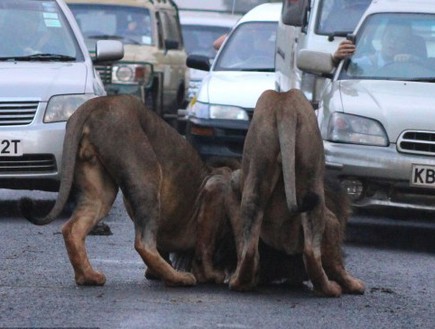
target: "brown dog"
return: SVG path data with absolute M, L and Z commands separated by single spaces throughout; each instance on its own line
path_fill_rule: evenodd
M 67 200 L 73 183 L 78 191 L 78 201 L 70 219 L 64 225 L 62 231 L 70 261 L 74 269 L 76 283 L 80 285 L 103 285 L 106 279 L 103 274 L 94 270 L 89 262 L 85 246 L 85 238 L 91 230 L 109 211 L 120 187 L 123 194 L 126 207 L 135 227 L 135 247 L 146 265 L 148 272 L 163 280 L 167 285 L 192 285 L 196 283 L 195 277 L 190 273 L 176 271 L 164 258 L 169 252 L 194 250 L 197 236 L 197 200 L 211 172 L 190 144 L 171 127 L 151 111 L 147 110 L 139 100 L 131 96 L 106 96 L 87 101 L 72 115 L 67 124 L 62 162 L 60 190 L 55 204 L 50 213 L 41 219 L 35 218 L 31 201 L 23 200 L 21 204 L 22 213 L 33 223 L 43 225 L 53 221 L 61 212 Z
M 236 213 L 240 203 L 240 193 L 239 186 L 240 170 L 232 171 L 228 168 L 221 168 L 209 179 L 202 190 L 201 199 L 198 215 L 198 236 L 196 252 L 192 266 L 192 271 L 199 282 L 210 282 L 222 283 L 227 276 L 234 271 L 237 260 L 234 240 L 234 236 L 239 236 L 243 232 L 231 232 L 230 215 Z M 325 177 L 325 199 L 326 207 L 325 228 L 321 245 L 322 259 L 322 264 L 329 278 L 339 283 L 345 293 L 362 294 L 364 290 L 364 284 L 359 280 L 354 278 L 345 270 L 341 248 L 347 221 L 351 213 L 350 202 L 346 194 L 336 180 Z M 265 284 L 283 280 L 294 285 L 299 285 L 308 279 L 302 258 L 303 244 L 303 237 L 300 232 L 296 237 L 297 242 L 282 242 L 287 248 L 273 248 L 265 243 L 260 238 L 259 249 L 260 260 L 258 272 L 256 278 L 260 284 Z M 288 220 L 300 223 L 300 214 L 289 215 L 287 210 L 280 214 L 281 210 L 275 213 L 278 217 L 289 216 Z M 288 249 L 288 245 L 296 245 L 294 250 Z M 282 233 L 277 230 L 276 234 L 277 238 Z M 241 225 L 232 225 L 237 228 L 241 228 Z M 232 218 L 233 224 L 236 219 Z
M 342 291 L 341 286 L 327 277 L 322 262 L 322 240 L 327 218 L 334 215 L 325 207 L 324 186 L 324 153 L 322 140 L 313 109 L 300 90 L 291 90 L 285 93 L 265 91 L 258 100 L 245 142 L 240 175 L 236 180 L 241 194 L 240 208 L 236 205 L 230 215 L 235 235 L 237 251 L 237 268 L 230 281 L 230 289 L 242 291 L 249 290 L 256 286 L 259 263 L 258 245 L 261 238 L 265 243 L 275 249 L 290 254 L 303 251 L 306 272 L 316 291 L 326 296 L 339 296 Z M 363 287 L 345 287 L 350 290 L 361 290 Z

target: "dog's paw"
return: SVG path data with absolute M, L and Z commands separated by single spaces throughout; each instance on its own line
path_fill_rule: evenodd
M 100 272 L 94 271 L 86 273 L 86 275 L 76 275 L 75 278 L 76 284 L 80 286 L 102 286 L 106 283 L 106 278 L 104 274 Z
M 361 280 L 354 278 L 353 278 L 349 280 L 343 288 L 343 291 L 348 294 L 364 294 L 365 290 L 365 284 Z
M 342 293 L 342 289 L 340 285 L 334 281 L 326 281 L 324 285 L 319 289 L 315 289 L 315 292 L 320 295 L 326 297 L 340 297 Z
M 170 287 L 185 286 L 192 286 L 196 285 L 196 280 L 195 276 L 191 273 L 187 272 L 176 272 L 176 277 L 170 280 L 165 280 L 165 285 Z

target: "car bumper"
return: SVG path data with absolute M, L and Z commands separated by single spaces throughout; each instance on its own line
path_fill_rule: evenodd
M 203 159 L 215 157 L 220 157 L 241 158 L 242 154 L 245 137 L 250 123 L 246 121 L 230 120 L 205 120 L 193 118 L 189 118 L 187 123 L 186 134 L 187 138 L 197 150 Z
M 411 183 L 413 165 L 434 166 L 433 157 L 409 154 L 399 153 L 394 143 L 388 147 L 381 147 L 341 144 L 324 141 L 326 166 L 328 173 L 332 174 L 338 178 L 347 189 L 353 201 L 354 206 L 370 208 L 383 207 L 391 207 L 435 211 L 435 184 L 427 184 L 423 186 L 416 186 Z
M 2 140 L 15 139 L 21 142 L 23 154 L 20 156 L 9 156 L 3 154 L 0 158 L 0 185 L 2 188 L 21 189 L 32 189 L 54 191 L 58 190 L 59 182 L 59 170 L 61 163 L 64 136 L 65 132 L 65 122 L 60 123 L 42 124 L 33 124 L 28 126 L 10 127 L 3 127 L 0 135 Z

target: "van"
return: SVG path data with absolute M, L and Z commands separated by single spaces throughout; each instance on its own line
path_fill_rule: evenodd
M 1 0 L 0 5 L 0 167 L 0 188 L 57 191 L 59 186 L 59 178 L 66 121 L 69 117 L 83 102 L 94 97 L 105 95 L 104 85 L 92 64 L 107 63 L 123 58 L 123 45 L 118 41 L 100 41 L 96 44 L 95 55 L 92 61 L 74 17 L 63 0 Z
M 318 111 L 318 121 L 325 148 L 326 170 L 338 179 L 346 189 L 355 207 L 370 208 L 393 208 L 435 211 L 435 122 L 433 112 L 435 98 L 435 2 L 431 0 L 373 0 L 355 30 L 353 37 L 356 49 L 354 54 L 340 63 L 334 73 L 330 74 L 333 67 L 330 54 L 303 49 L 298 60 L 301 70 L 330 77 L 321 94 Z
M 119 40 L 124 44 L 125 54 L 123 60 L 111 66 L 103 66 L 97 67 L 103 79 L 108 94 L 131 94 L 140 98 L 147 106 L 169 122 L 176 122 L 178 108 L 183 105 L 188 81 L 187 69 L 185 64 L 187 55 L 184 48 L 177 5 L 171 0 L 66 0 L 69 6 L 75 16 L 90 51 L 92 52 L 96 41 L 102 39 Z
M 289 1 L 283 0 L 283 7 L 278 27 L 275 57 L 276 65 L 276 83 L 275 90 L 280 91 L 287 91 L 292 88 L 301 88 L 313 105 L 318 103 L 318 93 L 323 87 L 326 79 L 298 70 L 297 60 L 299 51 L 305 49 L 315 50 L 332 53 L 336 50 L 340 42 L 348 35 L 352 33 L 359 20 L 372 0 L 297 0 Z

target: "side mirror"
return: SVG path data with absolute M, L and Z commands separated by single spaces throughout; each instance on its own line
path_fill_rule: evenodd
M 171 50 L 175 50 L 179 48 L 179 42 L 174 40 L 165 40 L 165 47 L 166 51 Z
M 114 62 L 123 58 L 124 54 L 124 48 L 122 42 L 117 40 L 98 40 L 96 44 L 95 51 L 95 57 L 93 60 L 94 63 Z
M 296 62 L 298 68 L 303 71 L 309 73 L 320 75 L 331 75 L 335 67 L 333 63 L 331 54 L 323 52 L 303 49 L 298 52 Z
M 209 58 L 207 56 L 191 54 L 190 56 L 189 54 L 186 60 L 186 65 L 187 67 L 203 71 L 209 71 L 211 67 Z
M 308 7 L 309 0 L 283 0 L 283 5 L 281 15 L 282 22 L 286 25 L 291 25 L 296 27 L 300 27 L 304 25 L 306 19 Z

